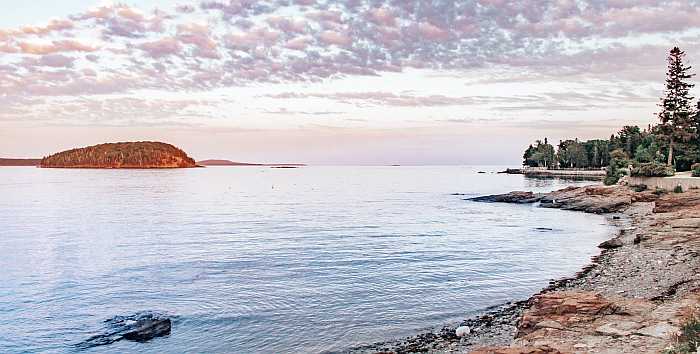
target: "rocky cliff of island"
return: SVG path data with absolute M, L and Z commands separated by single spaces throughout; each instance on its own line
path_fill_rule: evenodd
M 196 167 L 195 161 L 182 150 L 170 144 L 159 142 L 121 142 L 117 143 L 107 143 L 64 151 L 45 157 L 41 160 L 40 167 L 45 168 L 119 168 L 140 169 L 163 168 L 183 168 Z

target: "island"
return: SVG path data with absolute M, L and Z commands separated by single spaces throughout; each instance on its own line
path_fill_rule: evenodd
M 64 151 L 43 158 L 39 164 L 40 168 L 93 168 L 116 169 L 148 169 L 171 168 L 188 168 L 197 167 L 195 161 L 182 150 L 172 145 L 161 142 L 142 141 L 140 142 L 129 142 L 107 143 Z

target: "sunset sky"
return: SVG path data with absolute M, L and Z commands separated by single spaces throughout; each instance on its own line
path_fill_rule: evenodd
M 0 157 L 39 157 L 59 150 L 110 141 L 157 140 L 174 143 L 198 159 L 217 158 L 258 162 L 304 162 L 314 164 L 519 164 L 523 148 L 534 139 L 546 136 L 555 143 L 564 138 L 606 138 L 623 124 L 652 124 L 663 85 L 666 52 L 675 44 L 687 52 L 690 65 L 700 62 L 700 1 L 614 0 L 610 1 L 400 0 L 225 0 L 179 1 L 151 0 L 112 2 L 85 0 L 0 1 Z

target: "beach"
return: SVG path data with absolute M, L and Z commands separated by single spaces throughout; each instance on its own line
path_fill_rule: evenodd
M 515 193 L 481 198 L 478 202 L 541 203 L 539 207 L 564 209 L 581 212 L 608 214 L 608 221 L 620 230 L 614 237 L 600 245 L 601 253 L 593 258 L 590 264 L 570 278 L 556 280 L 540 292 L 525 300 L 490 309 L 480 316 L 409 338 L 358 348 L 356 352 L 374 352 L 515 353 L 657 353 L 677 345 L 677 336 L 684 324 L 695 316 L 700 307 L 700 286 L 698 249 L 700 245 L 700 190 L 690 190 L 684 193 L 656 193 L 621 185 L 606 187 L 599 186 L 575 187 L 544 194 Z M 461 326 L 470 327 L 470 334 L 459 338 L 454 331 Z

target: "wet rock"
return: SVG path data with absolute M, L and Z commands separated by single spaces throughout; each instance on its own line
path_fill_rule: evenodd
M 605 241 L 598 245 L 599 248 L 606 249 L 613 249 L 618 248 L 623 246 L 623 241 L 619 238 L 615 238 Z
M 504 203 L 508 203 L 525 204 L 534 203 L 538 201 L 542 198 L 542 195 L 531 192 L 514 191 L 509 193 L 496 195 L 491 195 L 478 197 L 467 199 L 468 200 L 479 202 Z
M 170 335 L 172 325 L 171 319 L 164 315 L 158 313 L 146 312 L 126 316 L 116 316 L 105 321 L 106 326 L 103 334 L 96 335 L 83 342 L 77 344 L 77 347 L 83 349 L 110 344 L 122 340 L 127 340 L 141 342 L 145 342 L 158 337 Z
M 123 334 L 124 339 L 141 342 L 147 341 L 157 337 L 169 335 L 171 330 L 171 320 L 167 318 L 163 319 L 146 319 L 138 321 L 136 328 Z

